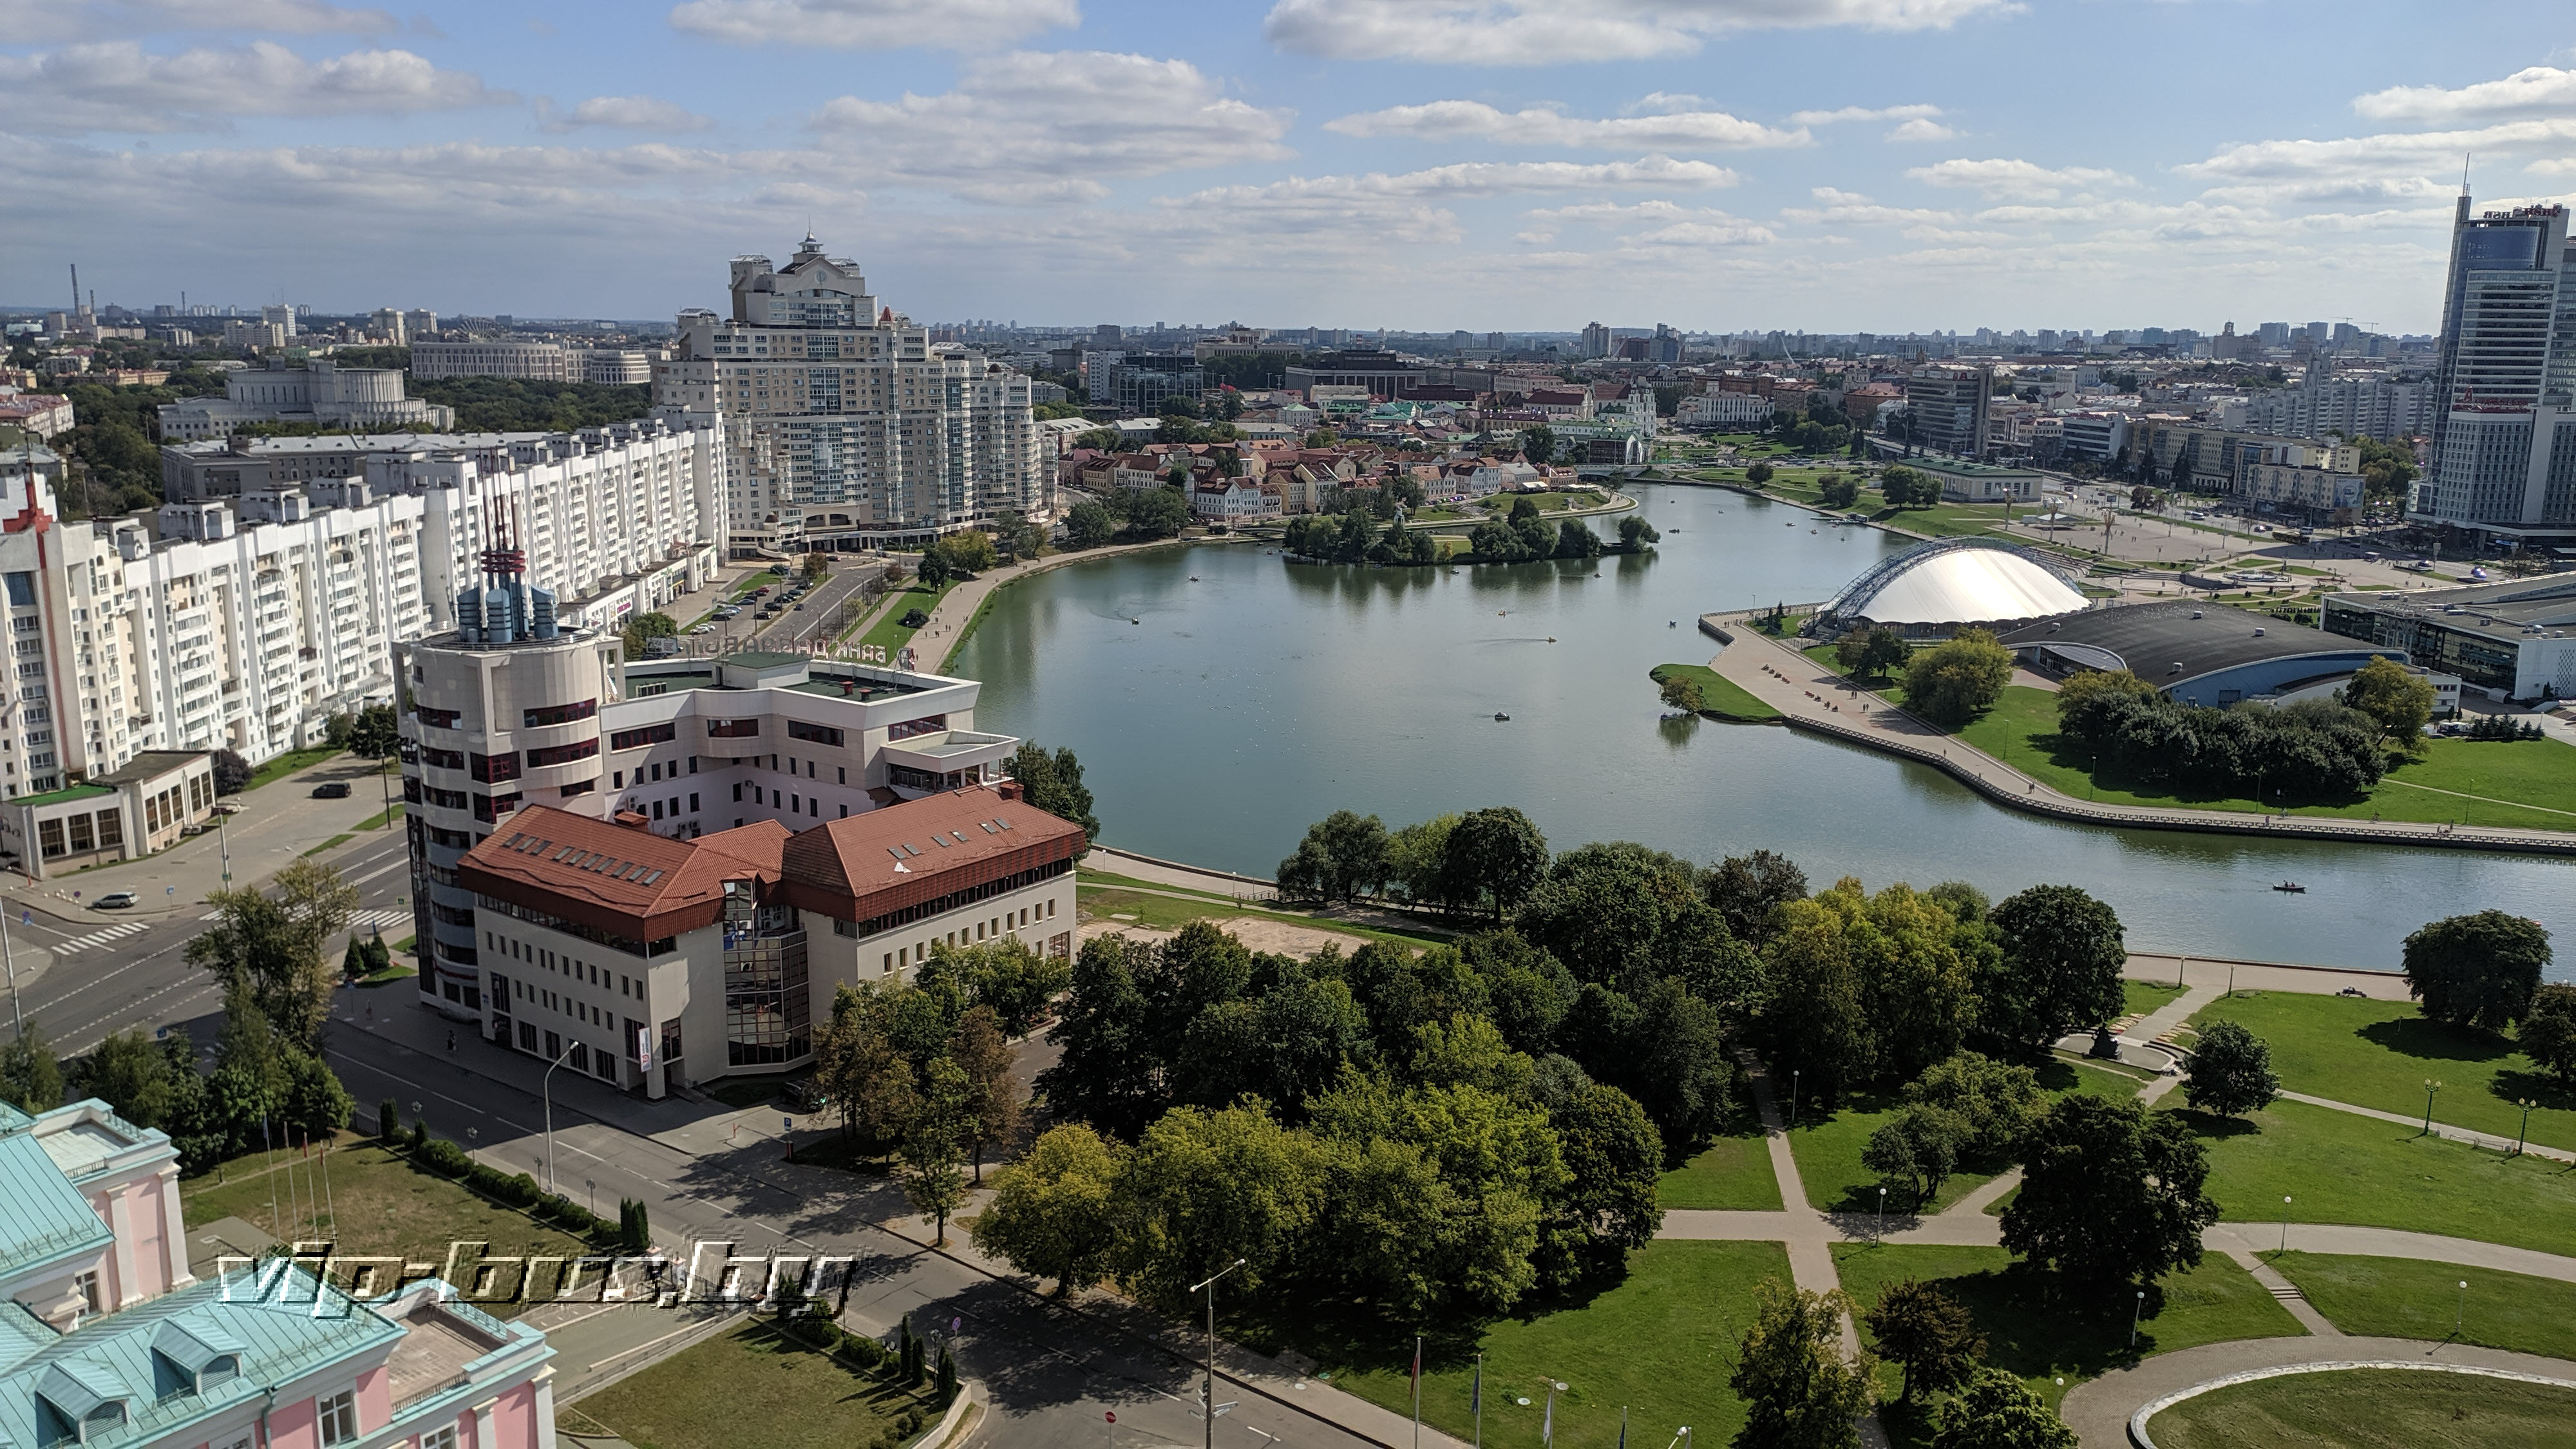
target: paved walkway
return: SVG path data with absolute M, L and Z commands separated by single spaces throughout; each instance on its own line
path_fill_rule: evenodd
M 2079 822 L 2104 826 L 2319 838 L 2360 842 L 2576 855 L 2576 833 L 2413 822 L 2346 820 L 2321 816 L 2289 816 L 2104 804 L 2072 796 L 1879 699 L 1801 654 L 1793 645 L 1743 625 L 1740 614 L 1703 615 L 1703 627 L 1725 628 L 1732 642 L 1707 666 L 1781 712 L 1788 724 L 1936 766 L 2000 804 Z
M 2294 1364 L 2425 1360 L 2517 1371 L 2564 1379 L 2576 1373 L 2576 1363 L 2467 1345 L 2400 1339 L 2308 1336 L 2223 1342 L 2153 1356 L 2130 1368 L 2115 1370 L 2076 1386 L 2064 1399 L 2060 1412 L 2085 1449 L 2130 1449 L 2127 1420 L 2140 1406 L 2194 1385 L 2245 1370 Z
M 2421 1128 L 2425 1122 L 2424 1116 L 2390 1112 L 2296 1092 L 2282 1091 L 2282 1098 L 2405 1126 Z M 2454 1126 L 2434 1120 L 2430 1125 L 2432 1135 L 2505 1153 L 2515 1151 L 2516 1139 Z M 2576 1165 L 2576 1152 L 2525 1142 L 2521 1150 L 2531 1155 Z

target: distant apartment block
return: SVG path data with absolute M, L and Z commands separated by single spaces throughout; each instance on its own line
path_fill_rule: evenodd
M 71 429 L 75 424 L 74 412 L 70 400 L 62 395 L 22 392 L 12 388 L 0 388 L 0 425 L 20 428 L 41 439 L 49 439 Z
M 2427 428 L 2434 389 L 2430 384 L 2358 379 L 2339 379 L 2255 394 L 2246 402 L 2242 425 L 2250 432 L 2276 436 L 2310 438 L 2332 434 L 2388 440 L 2416 435 Z
M 1987 411 L 1992 388 L 1992 368 L 1928 364 L 1908 372 L 1905 386 L 1912 441 L 1935 451 L 1968 458 L 1983 457 L 1987 446 Z

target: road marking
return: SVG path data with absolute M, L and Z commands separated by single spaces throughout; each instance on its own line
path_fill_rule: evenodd
M 110 928 L 71 938 L 57 944 L 52 949 L 63 952 L 75 952 L 105 945 L 124 937 L 150 929 L 150 923 L 142 921 L 129 921 Z
M 351 879 L 348 883 L 354 885 L 360 885 L 403 867 L 408 863 L 406 858 L 398 859 L 379 869 Z

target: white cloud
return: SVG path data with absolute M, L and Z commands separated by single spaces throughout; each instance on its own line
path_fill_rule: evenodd
M 2222 148 L 2207 159 L 2177 166 L 2176 171 L 2224 184 L 2404 181 L 2449 175 L 2463 155 L 2527 154 L 2536 149 L 2559 151 L 2576 142 L 2576 118 L 2514 121 L 2466 130 L 2385 133 L 2325 140 L 2286 139 L 2247 143 Z
M 1979 160 L 1958 158 L 1906 171 L 1908 178 L 1939 187 L 1976 189 L 1990 199 L 2011 197 L 2041 200 L 2055 199 L 2064 188 L 2135 185 L 2133 178 L 2109 170 L 2079 167 L 2050 169 L 2022 159 L 1998 158 Z
M 1622 247 L 1632 249 L 1732 247 L 1769 244 L 1777 241 L 1776 235 L 1760 225 L 1739 222 L 1721 223 L 1692 221 L 1675 223 L 1623 238 Z
M 2395 87 L 2354 98 L 2354 111 L 2372 119 L 2454 122 L 2576 113 L 2576 71 L 2536 65 L 2503 78 L 2449 90 L 2437 86 Z
M 1821 205 L 1809 208 L 1787 208 L 1780 213 L 1785 219 L 1814 224 L 1934 224 L 1954 222 L 1957 216 L 1949 211 L 1895 207 L 1878 204 L 1867 196 L 1830 187 L 1816 187 L 1810 193 Z
M 1056 181 L 1067 171 L 1102 176 L 1138 176 L 1236 162 L 1284 159 L 1291 154 L 1280 142 L 1292 112 L 1261 109 L 1224 95 L 1221 84 L 1185 61 L 1122 54 L 1016 52 L 967 61 L 954 91 L 926 96 L 908 93 L 893 102 L 842 96 L 821 106 L 807 121 L 813 131 L 885 180 L 946 189 L 983 200 L 1014 201 L 1035 180 Z
M 1326 124 L 1325 129 L 1350 136 L 1393 136 L 1442 140 L 1473 139 L 1516 145 L 1568 148 L 1619 149 L 1650 147 L 1674 150 L 1737 149 L 1802 146 L 1812 140 L 1804 130 L 1784 131 L 1717 111 L 1701 110 L 1601 119 L 1571 117 L 1548 105 L 1508 113 L 1479 101 L 1444 100 L 1340 117 Z
M 128 38 L 141 34 L 199 31 L 299 34 L 377 34 L 397 29 L 395 18 L 383 10 L 342 8 L 315 0 L 0 0 L 0 41 L 13 44 L 41 44 L 96 38 Z
M 559 133 L 592 127 L 674 133 L 702 131 L 714 128 L 714 119 L 692 112 L 674 102 L 650 95 L 591 97 L 580 102 L 569 111 L 558 110 L 550 100 L 541 98 L 537 104 L 542 129 Z
M 1008 44 L 1051 29 L 1077 26 L 1081 22 L 1077 0 L 688 0 L 669 11 L 669 24 L 683 31 L 734 44 L 851 49 L 893 49 L 913 46 L 973 51 Z
M 232 116 L 385 114 L 427 111 L 513 101 L 509 92 L 488 89 L 471 73 L 441 70 L 420 56 L 403 50 L 359 51 L 315 63 L 272 41 L 231 49 L 194 49 L 171 55 L 148 54 L 132 41 L 111 41 L 22 56 L 0 56 L 0 129 L 29 134 L 122 133 L 228 129 Z
M 1931 142 L 1955 139 L 1959 133 L 1948 125 L 1922 117 L 1907 119 L 1886 133 L 1884 139 L 1891 142 Z
M 1521 66 L 1694 54 L 1708 37 L 1742 30 L 1847 26 L 1902 31 L 1943 28 L 1971 15 L 2017 9 L 2011 0 L 1276 0 L 1263 26 L 1266 38 L 1283 49 L 1337 59 L 1399 58 L 1441 63 Z
M 1944 113 L 1938 106 L 1927 104 L 1908 104 L 1882 108 L 1850 106 L 1829 110 L 1806 110 L 1793 113 L 1788 119 L 1790 124 L 1803 126 L 1865 121 L 1894 120 L 1901 121 L 1937 117 Z
M 1212 188 L 1180 200 L 1180 204 L 1255 208 L 1273 203 L 1332 197 L 1363 201 L 1378 199 L 1456 199 L 1545 192 L 1622 190 L 1657 187 L 1718 188 L 1734 185 L 1739 179 L 1736 172 L 1709 163 L 1652 155 L 1633 162 L 1586 163 L 1564 162 L 1461 163 L 1399 174 L 1377 173 L 1355 176 L 1292 177 L 1278 182 Z

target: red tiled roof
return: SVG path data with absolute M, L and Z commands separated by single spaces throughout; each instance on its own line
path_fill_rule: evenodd
M 802 832 L 788 842 L 783 861 L 785 901 L 844 919 L 866 920 L 977 885 L 1078 856 L 1088 845 L 1080 827 L 1002 794 L 993 786 L 973 786 L 834 821 Z
M 777 880 L 788 830 L 777 822 L 761 822 L 689 842 L 542 805 L 515 811 L 506 823 L 459 860 L 460 883 L 470 889 L 598 929 L 638 939 L 666 937 L 713 923 L 721 917 L 722 883 L 729 879 Z

